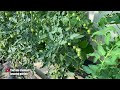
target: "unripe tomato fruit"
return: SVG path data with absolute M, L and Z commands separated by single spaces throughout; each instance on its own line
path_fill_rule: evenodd
M 91 32 L 91 30 L 89 29 L 87 31 L 89 35 Z
M 69 47 L 71 44 L 72 43 L 68 43 Z
M 34 29 L 32 27 L 31 32 L 34 32 Z
M 75 13 L 73 13 L 72 16 L 75 16 Z
M 73 49 L 76 49 L 76 46 L 73 46 Z

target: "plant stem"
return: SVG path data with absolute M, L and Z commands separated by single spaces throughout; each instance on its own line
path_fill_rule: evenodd
M 112 47 L 108 52 L 104 59 L 101 63 L 100 71 L 99 72 L 101 71 L 104 65 L 105 59 L 109 56 L 111 52 L 114 48 L 116 45 L 112 46 Z

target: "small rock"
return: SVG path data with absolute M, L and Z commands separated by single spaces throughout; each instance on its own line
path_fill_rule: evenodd
M 75 79 L 75 77 L 69 77 L 66 79 Z
M 79 79 L 84 79 L 84 78 L 80 76 L 75 76 Z
M 48 73 L 48 67 L 45 67 L 40 69 L 44 74 L 46 74 Z
M 42 62 L 36 62 L 38 63 L 34 63 L 34 66 L 38 68 L 40 68 L 44 65 L 43 64 Z

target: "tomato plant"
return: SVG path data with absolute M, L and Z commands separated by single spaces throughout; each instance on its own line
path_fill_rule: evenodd
M 10 60 L 13 64 L 16 68 L 17 67 L 17 63 L 21 63 L 24 67 L 28 68 L 32 68 L 34 62 L 41 60 L 44 62 L 44 66 L 49 66 L 53 65 L 54 66 L 54 70 L 53 71 L 49 73 L 52 77 L 57 78 L 62 78 L 66 77 L 66 73 L 72 70 L 69 68 L 74 68 L 74 70 L 81 70 L 79 69 L 86 59 L 86 55 L 88 52 L 87 50 L 90 45 L 89 42 L 90 31 L 92 30 L 92 24 L 88 18 L 87 15 L 86 11 L 3 11 L 1 12 L 0 13 L 0 20 L 1 24 L 0 27 L 0 42 L 1 42 L 0 46 L 1 54 L 0 53 L 1 60 Z M 92 46 L 91 49 L 92 51 Z
M 99 23 L 98 21 L 99 27 L 100 28 L 102 29 L 100 30 L 95 32 L 91 35 L 92 39 L 92 40 L 96 45 L 95 49 L 96 48 L 94 53 L 88 54 L 88 56 L 93 56 L 94 58 L 94 62 L 100 62 L 96 65 L 93 65 L 83 66 L 83 69 L 90 75 L 85 78 L 103 79 L 120 79 L 120 66 L 119 68 L 120 64 L 119 60 L 120 58 L 120 47 L 119 49 L 120 45 L 120 38 L 118 33 L 119 31 L 119 26 L 117 25 L 118 29 L 117 29 L 113 26 L 110 25 L 112 24 L 118 24 L 120 23 L 119 18 L 120 14 L 116 13 L 112 14 L 107 15 L 100 19 Z M 113 35 L 116 34 L 115 36 Z M 103 39 L 100 39 L 101 38 Z
M 10 61 L 15 68 L 18 68 L 20 64 L 21 65 L 25 68 L 32 69 L 34 69 L 33 63 L 39 61 L 43 62 L 43 67 L 47 66 L 49 69 L 48 75 L 52 78 L 55 79 L 59 79 L 66 78 L 70 76 L 74 76 L 75 78 L 76 73 L 81 73 L 79 74 L 88 73 L 88 76 L 85 78 L 120 78 L 119 67 L 120 67 L 119 60 L 120 59 L 119 54 L 120 41 L 119 40 L 120 38 L 118 32 L 119 34 L 119 28 L 118 24 L 120 23 L 119 18 L 120 18 L 120 14 L 119 13 L 109 14 L 101 18 L 99 22 L 98 21 L 98 26 L 99 27 L 95 28 L 92 22 L 88 19 L 88 15 L 87 11 L 1 11 L 0 14 L 0 60 L 9 61 Z M 94 58 L 90 61 L 96 64 L 94 65 L 90 65 L 86 66 L 85 67 L 84 62 L 90 58 L 90 57 Z M 117 30 L 115 27 L 114 27 L 110 25 L 114 24 L 118 26 Z M 107 76 L 106 74 L 107 71 Z

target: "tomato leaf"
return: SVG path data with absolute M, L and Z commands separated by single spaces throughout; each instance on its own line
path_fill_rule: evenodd
M 92 70 L 87 66 L 83 66 L 83 69 L 86 73 L 91 74 L 92 72 Z
M 77 34 L 74 34 L 70 35 L 70 38 L 71 40 L 81 38 L 85 36 L 83 35 Z
M 111 35 L 109 32 L 105 37 L 105 42 L 108 46 L 110 41 Z
M 116 45 L 120 46 L 120 42 L 119 40 L 116 44 Z
M 98 45 L 97 50 L 98 48 L 98 53 L 103 56 L 107 53 L 105 52 L 104 48 L 100 45 Z

